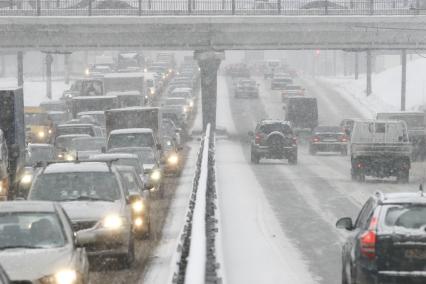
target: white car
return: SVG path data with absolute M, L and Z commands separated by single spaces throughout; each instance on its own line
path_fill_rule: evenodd
M 28 200 L 43 200 L 60 202 L 71 220 L 75 232 L 84 232 L 92 237 L 92 241 L 86 246 L 89 256 L 114 257 L 128 268 L 134 260 L 134 241 L 131 212 L 131 203 L 132 197 L 127 196 L 119 174 L 114 165 L 109 162 L 84 162 L 76 161 L 74 162 L 53 163 L 46 166 L 35 178 L 28 196 Z
M 89 283 L 89 264 L 85 249 L 81 248 L 81 244 L 85 242 L 83 234 L 74 235 L 70 222 L 63 209 L 58 203 L 38 201 L 12 201 L 0 203 L 0 262 L 12 283 L 71 283 Z

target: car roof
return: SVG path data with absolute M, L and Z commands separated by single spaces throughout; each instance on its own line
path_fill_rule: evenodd
M 90 155 L 89 157 L 89 161 L 91 159 L 95 160 L 99 160 L 122 159 L 139 159 L 137 155 L 136 154 L 126 153 L 114 152 L 116 153 L 106 153 Z
M 80 123 L 75 123 L 71 124 L 61 124 L 57 126 L 58 128 L 63 127 L 90 127 L 94 126 L 93 124 L 89 124 L 85 123 L 86 124 Z
M 260 120 L 260 124 L 264 125 L 267 124 L 275 124 L 277 123 L 290 125 L 292 124 L 288 121 L 281 120 L 275 119 L 265 119 L 261 121 Z
M 61 138 L 73 138 L 88 137 L 93 137 L 88 134 L 66 134 L 64 135 L 60 135 L 56 137 L 56 139 Z
M 423 196 L 420 192 L 398 192 L 396 193 L 388 193 L 384 194 L 380 193 L 376 193 L 376 197 L 377 195 L 382 204 L 387 205 L 385 204 L 413 203 L 426 204 L 426 195 Z
M 120 171 L 128 171 L 135 172 L 136 174 L 135 168 L 133 166 L 123 165 L 116 165 L 117 170 Z
M 52 148 L 53 146 L 52 144 L 36 143 L 28 143 L 28 145 L 26 146 L 33 148 Z
M 192 90 L 192 88 L 186 87 L 177 87 L 179 88 L 175 88 L 172 92 L 172 93 L 185 92 L 191 92 Z
M 56 212 L 55 203 L 46 201 L 6 201 L 1 203 L 0 210 L 1 213 L 18 212 Z
M 77 115 L 83 115 L 98 114 L 105 114 L 105 112 L 103 111 L 86 111 L 82 112 L 78 112 Z
M 43 173 L 48 174 L 56 173 L 79 172 L 109 172 L 110 168 L 108 167 L 107 163 L 86 161 L 82 162 L 78 161 L 79 162 L 62 162 L 49 164 L 44 170 Z
M 110 133 L 110 135 L 115 134 L 124 134 L 141 133 L 153 133 L 153 130 L 149 128 L 128 128 L 126 129 L 120 129 L 112 130 Z

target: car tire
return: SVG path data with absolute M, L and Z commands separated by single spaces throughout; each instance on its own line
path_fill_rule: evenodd
M 398 172 L 397 181 L 399 183 L 409 183 L 409 170 L 407 169 L 403 169 Z
M 124 269 L 130 269 L 135 260 L 135 245 L 134 238 L 133 234 L 131 234 L 128 246 L 128 251 L 124 256 L 120 256 L 119 259 L 120 264 L 121 264 Z
M 297 165 L 298 158 L 297 157 L 297 153 L 292 153 L 288 158 L 288 163 L 291 165 Z
M 251 162 L 255 164 L 259 164 L 260 160 L 260 158 L 256 153 L 252 152 L 251 153 Z

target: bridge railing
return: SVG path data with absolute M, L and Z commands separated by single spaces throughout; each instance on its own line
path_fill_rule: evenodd
M 181 231 L 178 245 L 174 256 L 172 260 L 172 265 L 169 283 L 185 284 L 212 283 L 225 283 L 224 279 L 220 272 L 221 270 L 221 260 L 220 238 L 217 237 L 218 233 L 219 219 L 215 178 L 215 169 L 214 150 L 215 142 L 214 133 L 210 131 L 210 126 L 209 124 L 201 143 L 200 150 L 198 154 L 197 167 L 193 182 L 193 189 L 187 210 L 185 223 Z
M 407 15 L 426 14 L 426 0 L 306 0 L 0 0 L 0 16 L 143 16 L 166 15 L 281 15 L 285 16 L 298 15 L 392 15 Z

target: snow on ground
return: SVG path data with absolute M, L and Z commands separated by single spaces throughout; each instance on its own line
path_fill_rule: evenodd
M 401 79 L 401 66 L 396 66 L 388 69 L 379 73 L 372 75 L 372 85 L 373 93 L 367 97 L 365 92 L 366 86 L 366 79 L 365 74 L 361 75 L 358 80 L 347 77 L 335 77 L 337 78 L 323 77 L 319 78 L 319 81 L 325 82 L 346 97 L 356 105 L 369 111 L 372 117 L 376 112 L 397 111 L 400 109 Z M 406 106 L 406 110 L 417 110 L 426 103 L 426 83 L 423 76 L 426 72 L 426 58 L 420 58 L 407 63 L 407 73 Z
M 217 166 L 217 186 L 219 193 L 220 214 L 222 222 L 220 230 L 224 252 L 224 270 L 228 283 L 315 283 L 308 269 L 299 252 L 284 235 L 279 223 L 266 198 L 263 191 L 245 158 L 240 144 L 236 142 L 219 140 L 217 144 L 216 162 Z
M 40 78 L 24 78 L 24 106 L 39 106 L 40 102 L 48 100 L 46 96 L 46 82 Z M 52 78 L 52 95 L 53 99 L 58 99 L 61 97 L 64 90 L 68 89 L 68 85 L 62 79 L 58 79 Z M 17 78 L 0 78 L 0 88 L 9 87 L 17 87 Z
M 216 125 L 217 123 L 217 128 L 226 128 L 227 133 L 233 135 L 237 134 L 236 128 L 233 120 L 231 111 L 229 103 L 228 90 L 227 84 L 225 76 L 218 76 L 217 83 L 217 120 Z

